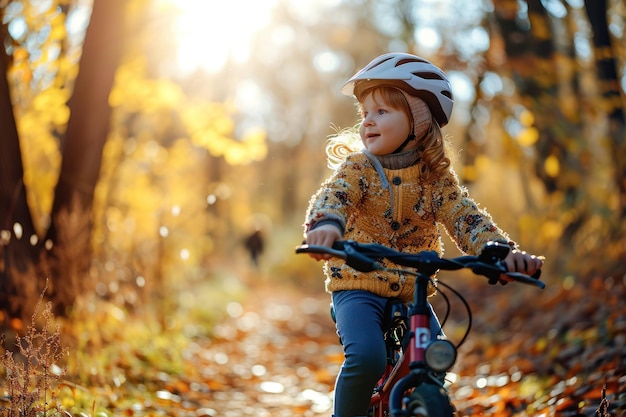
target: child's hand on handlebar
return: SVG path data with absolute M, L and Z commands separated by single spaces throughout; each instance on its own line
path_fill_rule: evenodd
M 341 230 L 337 227 L 330 224 L 326 224 L 311 230 L 306 233 L 306 244 L 311 245 L 318 245 L 332 247 L 334 242 L 342 238 Z M 331 258 L 329 254 L 311 253 L 308 255 L 317 260 L 327 260 Z
M 534 255 L 531 255 L 523 251 L 512 249 L 505 258 L 504 261 L 509 272 L 519 272 L 529 276 L 532 276 L 543 267 L 543 257 L 539 257 Z M 513 280 L 502 273 L 501 279 L 505 281 L 511 281 Z

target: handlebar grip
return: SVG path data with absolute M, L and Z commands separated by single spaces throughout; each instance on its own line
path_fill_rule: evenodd
M 361 272 L 370 272 L 376 270 L 380 270 L 384 269 L 379 263 L 365 255 L 358 252 L 358 250 L 352 245 L 346 244 L 342 241 L 338 241 L 334 243 L 332 248 L 320 245 L 308 245 L 306 244 L 296 247 L 296 253 L 312 253 L 327 254 L 339 258 L 344 259 L 349 266 Z
M 539 280 L 541 274 L 541 270 L 538 270 L 532 277 L 518 272 L 511 272 L 506 270 L 506 267 L 503 262 L 499 261 L 494 264 L 482 262 L 478 262 L 470 264 L 472 271 L 476 274 L 487 276 L 489 285 L 494 285 L 499 283 L 505 286 L 508 282 L 499 277 L 503 274 L 509 277 L 514 281 L 544 289 L 545 287 L 545 283 Z
M 508 272 L 506 275 L 512 278 L 517 282 L 535 286 L 539 288 L 544 289 L 545 287 L 545 283 L 534 276 L 537 275 L 541 275 L 539 270 L 539 274 L 535 273 L 532 277 L 527 275 L 515 272 Z
M 304 244 L 296 247 L 295 252 L 299 254 L 302 253 L 310 253 L 327 254 L 336 257 L 344 259 L 347 257 L 344 251 L 326 246 L 318 245 L 312 245 Z

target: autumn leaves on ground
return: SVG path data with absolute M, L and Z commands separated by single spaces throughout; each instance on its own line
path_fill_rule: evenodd
M 58 381 L 45 393 L 48 410 L 55 404 L 65 415 L 84 416 L 331 416 L 333 382 L 343 357 L 328 312 L 328 297 L 319 285 L 291 283 L 284 284 L 241 268 L 220 274 L 220 280 L 200 281 L 180 290 L 173 314 L 159 314 L 169 308 L 128 311 L 101 301 L 78 307 L 80 317 L 60 327 L 66 352 L 65 373 L 56 365 L 51 370 Z M 461 347 L 457 363 L 449 375 L 451 396 L 461 416 L 626 416 L 626 286 L 623 277 L 595 277 L 583 280 L 571 278 L 563 281 L 546 276 L 547 290 L 516 286 L 490 286 L 475 277 L 442 277 L 465 296 L 473 310 L 473 325 L 468 341 Z M 468 318 L 460 303 L 448 292 L 453 307 L 445 329 L 452 340 L 461 338 Z M 442 296 L 432 300 L 442 316 L 446 314 Z M 0 403 L 3 416 L 11 416 L 7 396 Z

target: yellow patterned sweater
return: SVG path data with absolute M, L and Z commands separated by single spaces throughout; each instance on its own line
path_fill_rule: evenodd
M 425 181 L 420 174 L 422 166 L 420 162 L 402 169 L 385 169 L 376 157 L 363 151 L 348 155 L 345 161 L 311 198 L 307 212 L 304 227 L 306 232 L 324 223 L 332 222 L 344 232 L 343 238 L 365 243 L 379 243 L 403 252 L 414 253 L 430 249 L 443 254 L 440 226 L 442 226 L 463 253 L 477 255 L 487 241 L 494 240 L 513 245 L 506 233 L 499 229 L 487 212 L 478 208 L 477 204 L 470 198 L 466 189 L 461 187 L 454 171 L 450 169 L 441 174 L 433 174 Z M 366 290 L 385 297 L 397 297 L 408 303 L 413 299 L 414 277 L 376 271 L 368 273 L 359 272 L 348 266 L 340 259 L 334 258 L 325 262 L 324 271 L 326 276 L 325 287 L 328 292 L 344 290 Z

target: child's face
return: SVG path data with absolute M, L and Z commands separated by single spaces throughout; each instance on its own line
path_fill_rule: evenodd
M 406 112 L 402 109 L 395 108 L 386 103 L 380 93 L 375 91 L 363 98 L 360 104 L 362 120 L 359 131 L 363 143 L 367 150 L 376 155 L 385 155 L 393 153 L 407 138 L 411 131 L 411 123 L 409 117 Z M 417 146 L 417 141 L 410 141 L 404 150 L 409 150 Z

